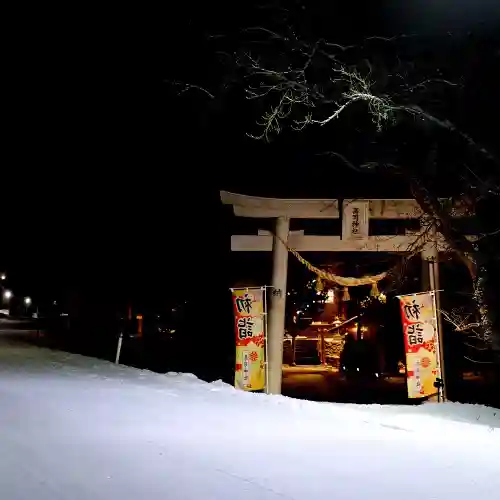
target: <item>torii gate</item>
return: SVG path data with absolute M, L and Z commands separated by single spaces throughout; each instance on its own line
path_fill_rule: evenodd
M 313 235 L 305 235 L 303 231 L 290 231 L 290 219 L 336 219 L 340 217 L 338 199 L 283 199 L 249 196 L 221 191 L 220 195 L 223 204 L 232 205 L 235 216 L 258 218 L 275 218 L 276 222 L 274 235 L 267 231 L 259 231 L 257 235 L 232 235 L 231 240 L 231 251 L 273 251 L 272 283 L 273 291 L 268 326 L 268 393 L 281 394 L 283 345 L 288 262 L 288 251 L 282 241 L 299 252 L 350 252 L 355 251 L 406 252 L 419 233 L 410 233 L 403 235 L 369 236 L 369 219 L 417 219 L 423 214 L 416 201 L 411 199 L 393 199 L 389 200 L 375 199 L 364 200 L 356 199 L 342 201 L 342 234 L 337 236 Z M 427 242 L 422 252 L 423 265 L 424 286 L 425 290 L 439 290 L 438 256 L 439 250 L 446 248 L 443 237 L 438 234 L 433 241 Z

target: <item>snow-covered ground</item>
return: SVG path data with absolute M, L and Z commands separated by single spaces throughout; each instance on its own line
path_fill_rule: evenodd
M 462 500 L 491 500 L 500 492 L 500 411 L 485 407 L 451 404 L 414 407 L 392 407 L 325 404 L 243 393 L 221 383 L 207 384 L 189 375 L 159 375 L 80 356 L 25 345 L 0 337 L 0 499 L 5 500 L 294 500 L 330 499 L 353 500 Z

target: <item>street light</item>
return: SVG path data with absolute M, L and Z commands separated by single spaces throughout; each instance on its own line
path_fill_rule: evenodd
M 32 299 L 29 297 L 25 297 L 24 302 L 26 306 L 30 306 L 32 302 Z
M 11 299 L 13 294 L 12 293 L 10 290 L 5 290 L 3 295 L 6 300 L 10 300 Z
M 7 277 L 5 273 L 2 273 L 0 276 L 0 278 L 3 282 L 4 279 L 5 281 Z

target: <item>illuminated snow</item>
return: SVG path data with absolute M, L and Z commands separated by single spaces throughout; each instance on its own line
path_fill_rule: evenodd
M 189 375 L 159 375 L 80 356 L 37 348 L 4 338 L 0 342 L 0 497 L 4 500 L 125 500 L 129 499 L 166 500 L 307 500 L 323 498 L 349 500 L 432 500 L 491 499 L 493 492 L 500 490 L 500 411 L 486 407 L 451 404 L 414 407 L 394 407 L 324 404 L 239 392 L 222 383 L 207 384 Z

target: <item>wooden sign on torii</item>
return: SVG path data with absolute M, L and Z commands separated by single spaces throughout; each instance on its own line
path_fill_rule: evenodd
M 260 231 L 255 235 L 232 235 L 231 240 L 231 251 L 273 251 L 273 256 L 271 305 L 268 326 L 268 393 L 281 394 L 283 343 L 285 324 L 285 313 L 288 261 L 288 250 L 283 242 L 299 252 L 351 252 L 356 251 L 407 252 L 419 233 L 410 233 L 405 235 L 369 236 L 369 219 L 420 219 L 422 212 L 416 201 L 411 199 L 396 199 L 342 200 L 342 234 L 337 236 L 321 235 L 307 235 L 302 231 L 290 231 L 290 219 L 336 219 L 340 218 L 339 201 L 335 199 L 281 199 L 250 196 L 220 191 L 222 204 L 232 205 L 235 216 L 258 218 L 272 218 L 276 220 L 274 235 L 268 231 Z M 423 261 L 430 262 L 434 270 L 431 274 L 433 283 L 427 285 L 425 289 L 439 289 L 437 263 L 439 250 L 447 248 L 441 235 L 437 235 L 433 241 L 428 241 L 422 251 Z

